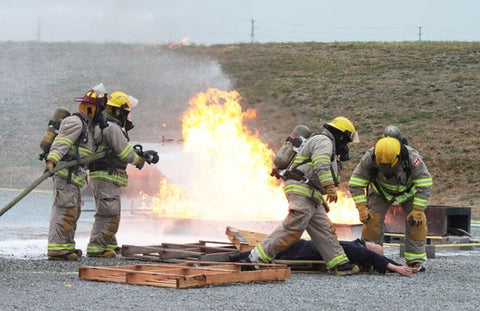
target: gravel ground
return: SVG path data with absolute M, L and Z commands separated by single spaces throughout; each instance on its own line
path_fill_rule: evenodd
M 461 250 L 443 251 L 434 259 L 428 260 L 428 272 L 409 277 L 402 277 L 395 274 L 364 274 L 348 277 L 338 277 L 326 274 L 293 274 L 288 281 L 228 285 L 189 289 L 169 289 L 78 280 L 78 267 L 83 266 L 101 266 L 123 265 L 135 263 L 120 258 L 114 259 L 93 259 L 84 257 L 78 262 L 53 262 L 45 260 L 17 259 L 0 258 L 0 291 L 2 295 L 0 302 L 0 310 L 49 310 L 53 309 L 68 310 L 253 310 L 387 310 L 478 310 L 478 299 L 480 292 L 480 248 L 469 251 Z

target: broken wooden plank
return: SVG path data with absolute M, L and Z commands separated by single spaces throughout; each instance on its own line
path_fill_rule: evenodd
M 272 263 L 288 265 L 293 273 L 313 273 L 328 272 L 325 261 L 321 260 L 279 260 L 275 259 Z M 373 265 L 358 265 L 361 272 L 373 272 Z
M 144 260 L 165 262 L 174 259 L 176 259 L 210 261 L 229 261 L 229 255 L 236 253 L 237 251 L 234 245 L 227 245 L 226 247 L 212 246 L 205 245 L 205 242 L 201 242 L 197 243 L 180 244 L 174 243 L 162 243 L 161 245 L 151 246 L 122 245 L 122 257 L 126 259 Z
M 190 249 L 195 249 L 202 250 L 206 252 L 229 252 L 234 251 L 237 249 L 234 247 L 215 247 L 204 245 L 205 244 L 195 243 L 180 244 L 174 243 L 162 243 L 162 247 L 167 248 L 172 247 L 172 248 L 189 250 Z
M 130 257 L 132 255 L 137 255 L 141 254 L 150 258 L 155 257 L 160 260 L 164 260 L 174 258 L 179 258 L 198 257 L 204 254 L 204 252 L 197 250 L 193 250 L 177 248 L 171 249 L 162 247 L 144 246 L 122 245 L 122 256 L 126 258 Z
M 199 240 L 200 243 L 217 244 L 223 244 L 224 246 L 231 247 L 235 247 L 233 243 L 229 242 L 216 241 L 204 240 Z
M 284 264 L 290 267 L 292 271 L 292 272 L 303 273 L 312 273 L 327 272 L 328 270 L 326 266 L 325 261 L 319 260 L 274 260 L 273 262 L 277 264 Z
M 268 234 L 261 233 L 244 230 L 240 230 L 234 227 L 228 226 L 226 229 L 226 234 L 228 238 L 235 246 L 240 252 L 249 251 L 254 248 L 257 244 L 261 243 L 264 239 L 268 237 Z
M 236 254 L 237 253 L 236 249 L 235 251 L 229 252 L 215 253 L 211 253 L 203 255 L 202 254 L 199 258 L 200 261 L 205 261 L 222 262 L 226 262 L 230 261 L 230 255 Z
M 146 254 L 157 253 L 158 248 L 162 247 L 160 246 L 162 245 L 141 246 L 131 245 L 122 245 L 121 251 L 121 255 L 123 256 L 127 256 L 135 254 Z

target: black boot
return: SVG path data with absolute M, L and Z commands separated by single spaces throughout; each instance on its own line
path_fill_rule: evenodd
M 425 272 L 426 270 L 426 268 L 424 262 L 411 262 L 413 263 L 408 263 L 407 265 L 412 268 L 414 268 L 418 271 L 416 272 Z
M 335 267 L 333 270 L 334 271 L 336 275 L 340 276 L 351 275 L 356 274 L 360 272 L 360 270 L 358 266 L 347 262 L 348 263 L 341 264 Z

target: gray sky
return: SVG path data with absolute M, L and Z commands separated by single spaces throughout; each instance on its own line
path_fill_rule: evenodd
M 202 0 L 94 0 L 0 0 L 0 41 L 23 41 L 27 40 L 56 41 L 114 41 L 130 43 L 176 43 L 188 37 L 190 43 L 201 44 L 251 42 L 251 20 L 255 20 L 254 37 L 256 42 L 316 41 L 322 42 L 345 41 L 414 41 L 419 39 L 419 26 L 421 26 L 422 40 L 441 41 L 480 41 L 480 0 L 404 0 L 400 1 L 376 0 L 288 0 Z

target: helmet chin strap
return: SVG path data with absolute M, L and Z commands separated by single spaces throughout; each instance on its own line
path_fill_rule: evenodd
M 87 107 L 87 117 L 91 120 L 93 120 L 94 114 L 93 109 L 92 111 L 92 107 Z

